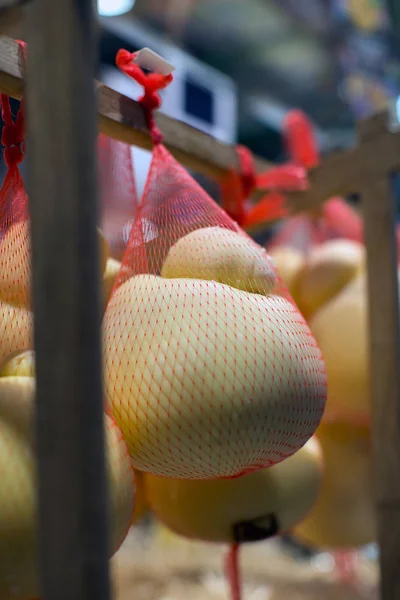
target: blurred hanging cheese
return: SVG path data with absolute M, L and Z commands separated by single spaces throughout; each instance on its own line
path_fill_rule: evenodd
M 33 315 L 28 309 L 15 307 L 0 301 L 0 360 L 17 351 L 33 347 Z
M 297 275 L 294 298 L 301 312 L 307 319 L 328 301 L 339 293 L 349 283 L 365 270 L 365 247 L 360 243 L 348 240 L 339 239 L 326 242 L 312 249 L 303 266 Z
M 108 305 L 103 323 L 103 346 L 105 353 L 105 388 L 107 401 L 126 439 L 135 468 L 165 476 L 202 479 L 237 475 L 260 466 L 268 466 L 295 452 L 311 437 L 321 418 L 325 402 L 325 372 L 320 353 L 304 321 L 290 302 L 279 296 L 263 296 L 244 292 L 216 282 L 196 279 L 167 279 L 150 275 L 141 275 L 129 279 L 116 290 Z
M 33 350 L 16 352 L 8 357 L 7 359 L 0 364 L 0 377 L 11 377 L 15 376 L 22 377 L 35 377 L 35 354 Z M 143 474 L 139 471 L 135 471 L 135 504 L 132 522 L 133 523 L 140 519 L 145 514 L 148 509 L 147 503 L 145 498 Z
M 291 295 L 295 298 L 296 294 L 296 282 L 299 274 L 304 265 L 305 259 L 303 253 L 289 246 L 277 246 L 267 251 L 269 255 L 273 260 L 278 274 L 289 291 Z
M 29 241 L 27 237 L 27 227 L 24 223 L 17 225 L 10 229 L 0 244 L 0 360 L 4 359 L 13 353 L 28 349 L 33 347 L 33 313 L 27 308 L 30 304 L 30 272 Z M 101 260 L 100 267 L 103 278 L 103 313 L 117 275 L 119 263 L 113 259 L 108 258 L 108 244 L 99 230 L 100 249 Z M 107 268 L 104 274 L 106 264 Z
M 310 327 L 316 338 L 324 358 L 328 380 L 328 398 L 325 415 L 329 417 L 351 420 L 355 422 L 368 422 L 370 418 L 370 390 L 369 355 L 366 275 L 360 275 L 329 302 L 323 305 L 309 321 Z
M 24 350 L 22 351 L 17 351 L 7 356 L 7 357 L 0 365 L 0 377 L 35 377 L 35 354 L 33 350 Z
M 13 354 L 33 347 L 33 316 L 32 312 L 24 308 L 19 308 L 0 301 L 0 361 Z M 120 263 L 114 259 L 110 258 L 107 262 L 106 270 L 103 277 L 102 298 L 102 315 L 104 313 L 120 268 Z
M 325 414 L 331 417 L 347 419 L 358 422 L 368 422 L 370 409 L 369 403 L 368 342 L 366 275 L 365 266 L 365 247 L 357 242 L 341 239 L 326 242 L 315 247 L 310 253 L 302 267 L 297 270 L 290 290 L 299 308 L 307 319 L 324 358 L 328 380 L 328 400 Z M 281 270 L 290 265 L 290 254 L 287 263 L 281 255 L 283 266 Z
M 265 295 L 273 292 L 277 282 L 276 275 L 273 264 L 265 250 L 259 246 L 247 236 L 231 230 L 219 227 L 209 227 L 195 230 L 182 238 L 171 248 L 163 265 L 161 276 L 167 278 L 186 278 L 216 281 L 244 291 Z
M 235 479 L 195 480 L 171 479 L 145 474 L 145 490 L 147 499 L 151 508 L 160 521 L 174 532 L 188 538 L 214 542 L 251 542 L 267 538 L 286 531 L 303 518 L 308 513 L 315 502 L 321 485 L 323 471 L 321 453 L 318 442 L 313 437 L 307 444 L 291 457 L 274 466 Z
M 135 505 L 132 520 L 132 524 L 136 523 L 139 520 L 145 515 L 149 508 L 145 493 L 144 484 L 145 486 L 144 477 L 144 473 L 135 470 Z
M 21 308 L 29 309 L 31 304 L 30 297 L 31 271 L 31 256 L 29 226 L 27 220 L 16 224 L 9 228 L 0 243 L 0 300 L 13 306 Z M 104 273 L 110 253 L 108 244 L 102 232 L 98 229 L 99 239 L 100 274 Z
M 116 281 L 121 267 L 121 263 L 117 260 L 113 258 L 108 258 L 106 265 L 105 271 L 103 277 L 102 300 L 102 304 L 103 310 L 102 314 L 104 314 L 106 308 L 110 298 Z
M 376 537 L 376 524 L 371 469 L 370 431 L 366 428 L 345 423 L 322 423 L 316 433 L 321 445 L 325 467 L 321 491 L 313 508 L 306 518 L 294 528 L 295 537 L 303 543 L 314 545 L 318 548 L 334 550 L 357 547 L 374 541 Z
M 17 359 L 13 356 L 12 363 L 3 365 L 0 380 L 0 587 L 0 599 L 5 600 L 27 600 L 38 595 L 37 551 L 36 528 L 36 485 L 33 443 L 33 420 L 35 385 L 34 378 L 24 374 L 31 374 L 34 369 L 33 355 L 28 353 Z M 120 430 L 112 419 L 106 415 L 105 420 L 110 497 L 111 547 L 110 556 L 115 553 L 122 543 L 129 529 L 133 516 L 135 488 L 132 465 Z M 19 373 L 23 372 L 24 376 L 10 376 L 14 370 Z

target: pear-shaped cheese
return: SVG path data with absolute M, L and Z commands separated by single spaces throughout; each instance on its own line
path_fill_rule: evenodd
M 365 270 L 365 249 L 362 244 L 349 240 L 338 239 L 329 241 L 315 247 L 311 252 L 297 280 L 296 289 L 296 301 L 300 309 L 306 318 L 312 316 L 316 311 L 333 298 L 361 273 Z
M 357 547 L 376 541 L 376 520 L 374 504 L 374 494 L 372 482 L 370 435 L 369 429 L 342 422 L 322 423 L 316 433 L 322 448 L 325 467 L 321 491 L 315 505 L 309 514 L 294 530 L 295 536 L 304 543 L 313 545 L 319 548 L 333 550 Z
M 292 456 L 273 466 L 235 479 L 194 480 L 172 479 L 145 474 L 145 486 L 146 496 L 150 506 L 160 521 L 174 532 L 188 538 L 216 542 L 248 542 L 260 540 L 286 531 L 303 518 L 309 512 L 316 500 L 322 480 L 322 459 L 318 442 L 312 438 L 305 446 Z
M 105 353 L 105 388 L 107 400 L 127 442 L 135 468 L 161 475 L 186 478 L 206 478 L 237 475 L 260 466 L 269 466 L 292 454 L 310 438 L 321 419 L 326 397 L 325 371 L 319 350 L 305 322 L 293 305 L 282 297 L 250 294 L 216 282 L 190 279 L 170 279 L 144 275 L 131 278 L 115 291 L 107 308 L 103 324 L 103 346 Z

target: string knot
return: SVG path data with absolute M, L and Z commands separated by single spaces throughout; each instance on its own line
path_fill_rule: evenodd
M 139 101 L 144 110 L 149 131 L 154 145 L 160 144 L 163 140 L 163 136 L 156 124 L 153 113 L 161 106 L 161 99 L 158 91 L 165 88 L 172 82 L 173 78 L 172 74 L 164 75 L 157 73 L 145 73 L 141 67 L 133 62 L 137 54 L 128 52 L 127 50 L 122 49 L 118 51 L 116 58 L 116 65 L 121 71 L 136 81 L 144 90 L 144 94 Z
M 22 148 L 22 144 L 18 146 L 15 145 L 8 147 L 4 150 L 4 158 L 5 162 L 8 167 L 15 166 L 21 163 L 24 157 L 24 153 Z

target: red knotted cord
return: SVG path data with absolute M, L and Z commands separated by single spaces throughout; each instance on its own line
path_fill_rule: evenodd
M 17 166 L 23 160 L 25 148 L 24 141 L 24 110 L 23 101 L 21 101 L 17 117 L 14 122 L 11 110 L 9 96 L 1 94 L 0 98 L 1 104 L 1 113 L 4 124 L 2 129 L 1 142 L 4 147 L 4 159 L 7 166 L 10 169 Z M 26 44 L 18 39 L 17 41 L 21 49 L 24 60 L 26 55 Z
M 8 168 L 10 169 L 17 166 L 24 159 L 24 135 L 23 112 L 22 101 L 15 123 L 12 116 L 9 97 L 1 93 L 1 103 L 2 117 L 4 124 L 2 131 L 1 142 L 4 147 L 4 159 Z
M 5 233 L 12 224 L 19 222 L 27 218 L 27 197 L 25 187 L 18 166 L 24 158 L 25 151 L 24 136 L 24 109 L 23 102 L 21 102 L 17 116 L 14 121 L 11 110 L 9 97 L 4 94 L 0 95 L 1 114 L 3 122 L 1 137 L 1 142 L 4 147 L 4 158 L 7 168 L 5 176 L 0 192 L 0 237 Z M 18 42 L 22 51 L 22 58 L 25 59 L 25 44 L 22 42 Z
M 292 164 L 282 164 L 274 167 L 264 173 L 259 174 L 256 179 L 256 184 L 257 188 L 270 191 L 302 191 L 307 189 L 308 185 L 307 172 L 304 167 Z
M 241 600 L 241 579 L 239 559 L 239 544 L 235 543 L 230 546 L 225 561 L 225 575 L 228 581 L 229 586 L 230 590 L 231 600 Z
M 254 190 L 256 183 L 256 174 L 253 156 L 250 150 L 244 146 L 238 145 L 236 148 L 238 168 L 233 168 L 222 178 L 221 185 L 222 206 L 229 216 L 237 222 L 239 226 L 242 226 L 246 215 L 246 201 Z
M 154 111 L 160 107 L 161 103 L 161 99 L 158 91 L 167 87 L 173 79 L 172 74 L 164 75 L 157 73 L 152 73 L 146 74 L 141 67 L 133 62 L 137 54 L 129 52 L 121 48 L 116 55 L 116 65 L 122 72 L 133 79 L 144 88 L 144 95 L 138 99 L 145 112 L 146 119 L 153 143 L 155 145 L 161 144 L 163 140 L 163 136 L 156 124 L 154 117 Z
M 250 150 L 246 147 L 241 145 L 236 146 L 236 151 L 239 163 L 239 172 L 241 180 L 243 192 L 246 198 L 252 193 L 256 185 L 257 180 L 257 176 L 255 168 L 254 159 L 253 155 Z
M 301 166 L 308 170 L 317 166 L 320 161 L 320 156 L 316 137 L 311 123 L 303 112 L 299 110 L 292 110 L 287 115 L 284 122 L 284 131 L 287 149 L 291 160 L 294 164 Z

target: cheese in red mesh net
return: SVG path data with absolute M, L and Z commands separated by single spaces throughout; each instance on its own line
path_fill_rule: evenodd
M 31 301 L 31 261 L 30 228 L 28 209 L 28 197 L 19 168 L 20 163 L 24 157 L 24 138 L 23 107 L 22 102 L 14 122 L 8 97 L 1 94 L 1 103 L 3 124 L 2 133 L 2 143 L 4 147 L 4 158 L 7 170 L 0 193 L 0 360 L 15 352 L 33 347 L 33 321 Z M 119 264 L 110 263 L 110 250 L 104 234 L 99 229 L 100 259 L 100 273 L 104 280 L 105 297 L 110 295 L 111 289 L 108 293 L 109 272 L 113 272 L 115 280 Z
M 1 106 L 3 123 L 2 132 L 2 143 L 5 149 L 3 154 L 6 167 L 6 173 L 0 192 L 0 361 L 12 353 L 22 349 L 31 348 L 33 343 L 32 316 L 30 309 L 30 266 L 28 204 L 27 193 L 19 169 L 19 165 L 24 156 L 23 106 L 19 110 L 15 123 L 12 115 L 9 98 L 1 94 Z
M 143 85 L 145 93 L 142 99 L 154 144 L 152 162 L 146 187 L 136 214 L 119 276 L 103 321 L 103 337 L 106 397 L 110 408 L 125 437 L 135 468 L 160 475 L 184 478 L 234 477 L 278 462 L 297 451 L 311 436 L 320 422 L 326 400 L 326 381 L 324 365 L 314 338 L 279 279 L 265 250 L 252 241 L 175 160 L 161 143 L 161 135 L 153 120 L 152 111 L 160 105 L 157 90 L 169 83 L 172 77 L 153 73 L 146 75 L 132 60 L 136 56 L 121 50 L 117 57 L 117 65 Z

